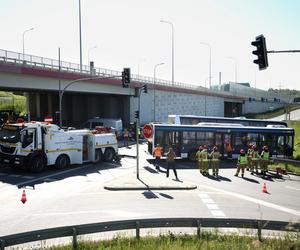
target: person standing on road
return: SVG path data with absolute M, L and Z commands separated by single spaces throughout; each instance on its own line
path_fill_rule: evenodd
M 128 145 L 129 141 L 128 143 L 129 139 L 129 132 L 127 128 L 125 128 L 124 131 L 123 136 L 124 142 L 124 146 L 128 147 L 129 143 Z
M 242 149 L 240 150 L 240 154 L 238 158 L 237 169 L 235 176 L 239 176 L 238 175 L 240 171 L 241 170 L 242 170 L 242 174 L 241 175 L 243 179 L 244 177 L 245 166 L 246 168 L 247 166 L 247 156 L 245 155 L 245 151 L 246 150 Z
M 248 171 L 251 170 L 252 166 L 252 152 L 253 154 L 252 144 L 249 144 L 249 147 L 247 153 L 247 169 Z
M 270 152 L 269 154 L 268 146 L 264 146 L 263 149 L 263 150 L 260 157 L 261 157 L 261 173 L 264 177 L 265 176 L 268 170 L 268 166 L 270 157 Z
M 174 174 L 176 178 L 177 181 L 178 179 L 177 173 L 175 165 L 175 159 L 176 155 L 172 147 L 170 147 L 169 150 L 166 155 L 167 159 L 166 157 L 167 165 L 167 171 L 166 176 L 168 179 L 169 175 L 169 171 L 170 167 L 172 167 Z
M 218 176 L 219 170 L 220 158 L 220 154 L 218 150 L 217 146 L 214 146 L 213 150 L 210 154 L 212 168 L 213 174 L 214 176 Z
M 208 156 L 207 147 L 205 144 L 203 147 L 203 149 L 200 154 L 200 156 L 202 160 L 203 175 L 209 175 L 208 168 L 208 164 L 209 164 L 208 160 Z
M 155 162 L 154 162 L 156 170 L 160 170 L 160 159 L 162 155 L 162 149 L 158 143 L 154 149 L 153 154 L 153 155 L 155 158 Z
M 252 148 L 252 159 L 251 170 L 250 168 L 252 176 L 254 173 L 254 169 L 257 175 L 258 174 L 258 170 L 259 158 L 259 154 L 257 150 L 257 146 L 255 145 L 253 145 Z
M 201 156 L 201 152 L 203 149 L 202 145 L 201 147 L 200 145 L 199 148 L 197 152 L 196 153 L 195 157 L 197 161 L 198 167 L 200 171 L 201 175 L 203 173 L 203 169 L 202 162 L 203 164 Z

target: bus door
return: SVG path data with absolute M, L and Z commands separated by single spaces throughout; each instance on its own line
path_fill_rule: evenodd
M 170 146 L 172 147 L 177 156 L 180 156 L 181 150 L 181 133 L 177 131 L 166 131 L 165 133 L 164 131 L 164 136 L 163 145 L 161 145 L 163 148 L 163 153 L 166 154 L 164 153 L 168 152 Z
M 218 146 L 217 147 L 221 155 L 224 156 L 224 148 L 223 139 L 224 141 L 223 137 L 223 133 L 215 133 L 215 135 L 214 146 Z

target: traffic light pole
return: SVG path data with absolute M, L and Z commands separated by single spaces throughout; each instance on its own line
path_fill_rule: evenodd
M 137 167 L 137 179 L 139 179 L 139 128 L 140 112 L 140 98 L 142 90 L 142 88 L 139 88 L 138 97 L 138 117 L 136 119 L 136 153 L 137 157 L 136 155 L 137 163 L 136 161 Z

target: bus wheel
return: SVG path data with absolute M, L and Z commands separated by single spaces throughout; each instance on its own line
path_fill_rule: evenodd
M 70 165 L 70 160 L 68 156 L 64 154 L 62 155 L 60 155 L 56 160 L 55 164 L 55 168 L 60 169 L 68 168 Z
M 106 148 L 105 152 L 104 153 L 104 159 L 102 159 L 106 162 L 110 162 L 113 161 L 114 157 L 115 157 L 115 153 L 114 149 L 110 148 Z
M 96 149 L 95 154 L 95 159 L 94 163 L 99 163 L 102 159 L 102 150 L 100 149 Z
M 188 155 L 188 159 L 191 161 L 196 161 L 196 151 L 191 151 Z
M 42 172 L 45 168 L 46 166 L 44 158 L 41 156 L 36 156 L 32 159 L 31 159 L 29 167 L 30 171 L 36 173 Z

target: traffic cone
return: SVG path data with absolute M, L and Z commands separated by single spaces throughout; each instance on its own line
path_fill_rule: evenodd
M 27 201 L 25 190 L 23 190 L 21 201 L 23 204 Z
M 264 193 L 268 193 L 266 185 L 266 183 L 263 184 L 262 192 Z

